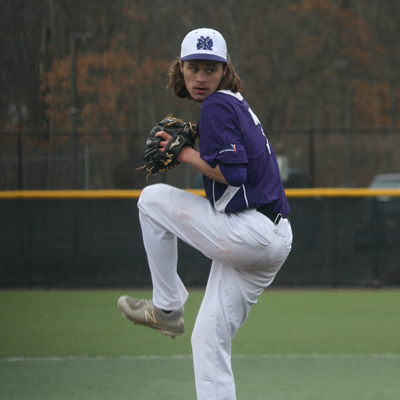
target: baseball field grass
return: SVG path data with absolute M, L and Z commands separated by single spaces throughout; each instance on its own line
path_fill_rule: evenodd
M 174 340 L 145 327 L 136 326 L 123 318 L 116 306 L 119 295 L 126 294 L 137 297 L 151 298 L 151 291 L 121 290 L 8 290 L 0 291 L 0 400 L 43 399 L 125 399 L 150 400 L 155 399 L 196 400 L 190 342 L 191 333 L 204 291 L 197 289 L 191 291 L 185 310 L 186 333 Z M 285 290 L 269 289 L 261 296 L 251 312 L 248 320 L 233 342 L 233 367 L 239 400 L 263 400 L 268 399 L 297 400 L 343 399 L 356 400 L 400 400 L 400 289 L 355 290 Z

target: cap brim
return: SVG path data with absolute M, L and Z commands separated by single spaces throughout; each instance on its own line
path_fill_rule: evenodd
M 224 58 L 213 54 L 209 54 L 195 53 L 196 54 L 192 54 L 182 57 L 181 56 L 181 61 L 196 60 L 209 60 L 222 62 L 227 63 L 227 60 Z

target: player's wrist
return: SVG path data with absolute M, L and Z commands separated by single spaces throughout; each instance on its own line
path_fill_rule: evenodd
M 195 150 L 188 145 L 185 145 L 180 151 L 177 156 L 177 161 L 181 163 L 186 163 L 188 162 L 190 158 L 190 154 L 191 150 Z

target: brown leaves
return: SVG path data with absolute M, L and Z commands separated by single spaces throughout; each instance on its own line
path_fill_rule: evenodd
M 353 95 L 353 113 L 357 123 L 358 122 L 362 121 L 361 125 L 378 126 L 391 125 L 390 106 L 390 89 L 388 83 L 373 83 L 365 79 L 354 79 L 351 84 Z
M 110 48 L 100 53 L 78 54 L 76 64 L 77 90 L 80 101 L 80 126 L 86 129 L 111 128 L 119 129 L 127 127 L 127 113 L 135 107 L 135 99 L 138 87 L 145 87 L 157 79 L 157 75 L 164 75 L 169 63 L 157 61 L 148 56 L 139 66 L 130 51 L 114 42 Z M 69 112 L 69 106 L 71 85 L 70 76 L 70 56 L 57 60 L 53 64 L 50 71 L 45 75 L 42 85 L 42 99 L 49 106 L 47 116 L 52 119 L 55 129 L 70 129 Z

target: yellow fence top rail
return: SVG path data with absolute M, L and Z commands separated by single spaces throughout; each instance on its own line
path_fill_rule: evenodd
M 0 200 L 9 199 L 107 199 L 111 198 L 118 199 L 138 199 L 142 190 L 50 190 L 24 190 L 20 191 L 16 191 L 0 191 Z M 357 188 L 347 189 L 349 188 L 313 188 L 311 189 L 286 189 L 286 193 L 287 197 L 297 198 L 334 197 L 378 197 L 382 196 L 395 197 L 400 197 L 400 189 L 379 189 Z M 204 190 L 198 190 L 192 189 L 187 191 L 205 197 Z
M 141 195 L 141 190 L 53 190 L 45 191 L 47 190 L 23 190 L 21 191 L 8 191 L 0 192 L 0 199 L 104 199 L 111 198 L 122 199 L 137 198 Z
M 380 189 L 358 188 L 313 188 L 311 189 L 286 189 L 286 193 L 287 197 L 376 197 L 383 196 L 396 197 L 400 197 L 400 189 Z

